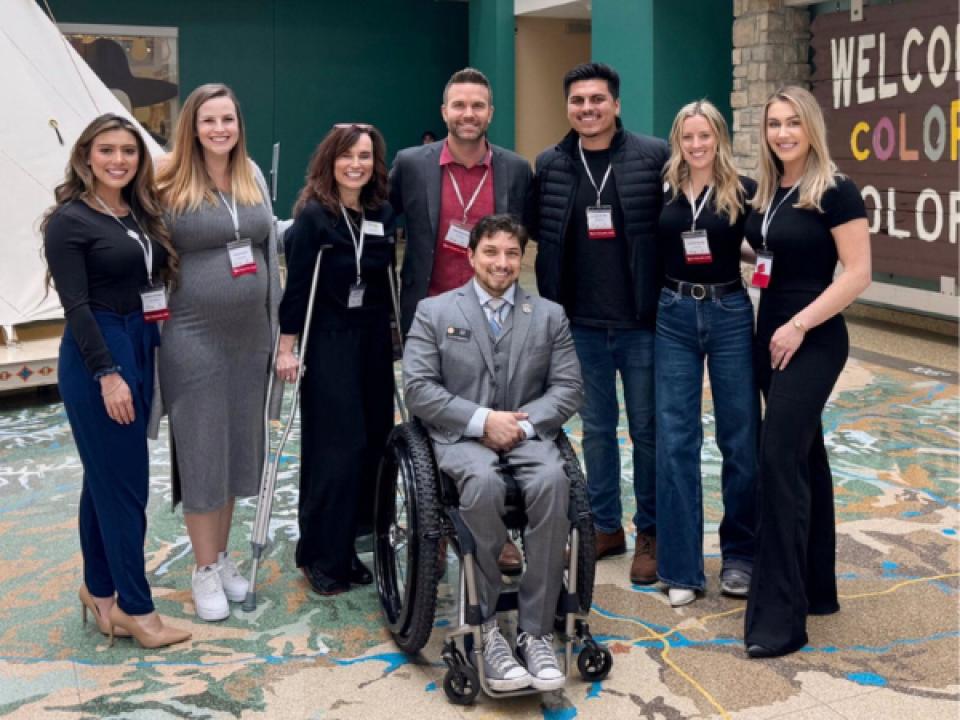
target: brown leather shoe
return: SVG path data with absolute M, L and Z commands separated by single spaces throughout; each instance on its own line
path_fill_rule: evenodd
M 647 585 L 655 583 L 657 579 L 656 544 L 656 536 L 638 533 L 633 557 L 630 570 L 630 581 L 635 584 Z
M 498 565 L 501 573 L 505 575 L 512 576 L 520 574 L 523 568 L 523 560 L 521 552 L 517 546 L 508 538 L 501 550 L 498 560 Z
M 605 557 L 624 554 L 626 550 L 625 536 L 622 528 L 620 528 L 612 533 L 608 533 L 598 530 L 595 531 L 595 541 L 596 559 L 599 560 Z

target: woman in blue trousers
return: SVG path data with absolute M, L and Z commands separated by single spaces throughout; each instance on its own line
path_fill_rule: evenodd
M 165 625 L 155 610 L 145 573 L 144 550 L 149 473 L 146 428 L 152 396 L 154 351 L 160 340 L 155 322 L 166 315 L 164 279 L 177 260 L 167 239 L 153 187 L 152 165 L 136 126 L 124 117 L 105 113 L 84 129 L 72 150 L 64 181 L 55 191 L 56 202 L 42 222 L 44 248 L 52 281 L 64 308 L 66 324 L 59 357 L 59 387 L 84 470 L 79 507 L 79 524 L 84 580 L 79 592 L 84 621 L 91 612 L 101 633 L 113 636 L 132 636 L 144 647 L 156 648 L 189 639 L 191 634 Z
M 706 586 L 703 558 L 703 518 L 700 458 L 703 436 L 701 417 L 704 361 L 708 368 L 716 422 L 716 440 L 723 457 L 721 479 L 724 513 L 719 530 L 722 559 L 720 586 L 724 593 L 742 597 L 748 593 L 754 549 L 756 456 L 759 404 L 752 371 L 753 309 L 739 274 L 748 199 L 754 192 L 755 183 L 735 173 L 727 124 L 718 110 L 706 100 L 685 105 L 675 118 L 670 136 L 671 157 L 664 171 L 666 195 L 658 227 L 658 248 L 666 274 L 658 308 L 655 341 L 657 460 L 657 515 L 664 520 L 658 524 L 658 577 L 667 587 L 671 606 L 690 604 Z

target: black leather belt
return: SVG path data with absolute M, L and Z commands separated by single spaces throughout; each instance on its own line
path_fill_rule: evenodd
M 742 280 L 736 280 L 725 283 L 709 284 L 690 283 L 667 277 L 663 280 L 665 287 L 678 293 L 683 296 L 691 297 L 697 300 L 715 299 L 739 292 L 743 290 Z

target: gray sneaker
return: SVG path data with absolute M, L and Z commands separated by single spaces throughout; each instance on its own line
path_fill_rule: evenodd
M 481 626 L 483 647 L 482 653 L 485 677 L 489 685 L 493 690 L 502 691 L 509 691 L 521 689 L 530 686 L 532 679 L 530 674 L 517 661 L 506 640 L 500 632 L 495 619 Z
M 553 635 L 549 634 L 539 637 L 521 631 L 517 641 L 517 650 L 518 656 L 532 677 L 532 684 L 534 688 L 544 691 L 557 690 L 565 685 L 565 677 L 559 667 L 553 645 Z
M 724 568 L 721 573 L 720 580 L 720 586 L 723 593 L 727 595 L 738 597 L 747 597 L 751 581 L 751 571 L 738 568 Z

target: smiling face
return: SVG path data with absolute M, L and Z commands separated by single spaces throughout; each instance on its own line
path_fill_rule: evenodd
M 474 83 L 454 83 L 447 87 L 445 101 L 441 108 L 441 113 L 448 130 L 448 134 L 458 140 L 465 142 L 478 142 L 484 138 L 493 116 L 494 109 L 491 103 L 489 90 L 486 86 Z
M 88 161 L 94 177 L 94 193 L 105 189 L 111 194 L 119 191 L 133 181 L 139 166 L 140 158 L 139 146 L 132 132 L 124 129 L 115 129 L 103 132 L 96 136 L 91 144 Z
M 590 79 L 574 82 L 570 85 L 567 100 L 567 114 L 570 125 L 582 138 L 602 138 L 614 135 L 616 119 L 620 112 L 620 101 L 613 99 L 606 79 Z
M 334 177 L 340 197 L 355 195 L 369 182 L 372 176 L 375 162 L 373 144 L 370 135 L 365 133 L 360 135 L 354 144 L 334 160 Z
M 802 123 L 798 110 L 788 101 L 778 100 L 771 103 L 767 109 L 765 130 L 767 143 L 772 151 L 783 164 L 785 169 L 793 167 L 802 167 L 810 150 L 810 143 L 808 134 Z
M 516 235 L 502 231 L 498 231 L 492 235 L 480 237 L 476 249 L 468 249 L 468 258 L 478 283 L 486 292 L 495 297 L 500 297 L 519 277 L 523 251 Z
M 196 123 L 196 134 L 205 154 L 226 155 L 230 153 L 238 142 L 240 133 L 238 116 L 235 105 L 229 97 L 222 96 L 212 98 L 201 104 L 197 110 Z
M 692 170 L 706 170 L 712 168 L 717 152 L 717 136 L 708 120 L 703 115 L 692 115 L 683 121 L 680 138 L 680 145 L 683 159 Z

